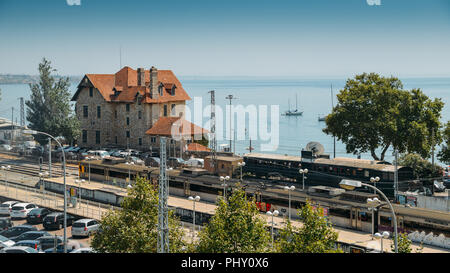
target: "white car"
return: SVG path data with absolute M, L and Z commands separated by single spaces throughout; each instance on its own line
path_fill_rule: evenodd
M 14 245 L 15 243 L 14 241 L 4 236 L 0 235 L 0 248 L 10 247 Z
M 72 225 L 71 230 L 72 236 L 85 236 L 89 237 L 91 234 L 96 232 L 99 228 L 99 224 L 97 220 L 93 219 L 82 219 L 75 221 Z
M 10 216 L 10 211 L 11 213 L 12 206 L 20 202 L 18 201 L 6 201 L 0 205 L 0 215 L 5 215 Z
M 193 167 L 198 167 L 203 168 L 204 164 L 204 159 L 196 158 L 190 158 L 189 160 L 185 162 L 185 165 Z
M 91 150 L 87 152 L 88 154 L 88 156 L 92 156 L 102 158 L 102 159 L 106 157 L 110 157 L 109 153 L 107 151 L 101 150 Z
M 0 252 L 3 253 L 39 253 L 38 251 L 30 247 L 24 246 L 10 246 L 12 247 L 7 247 L 2 249 Z
M 29 212 L 34 209 L 39 207 L 37 205 L 30 203 L 18 203 L 14 205 L 13 206 L 10 214 L 11 218 L 26 218 Z
M 82 248 L 76 249 L 68 253 L 95 253 L 95 251 L 90 247 L 84 247 L 86 248 Z

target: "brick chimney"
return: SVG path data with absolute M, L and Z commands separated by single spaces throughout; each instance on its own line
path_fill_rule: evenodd
M 140 86 L 145 86 L 145 75 L 144 68 L 138 68 L 137 71 L 137 85 Z
M 153 65 L 150 69 L 150 90 L 151 98 L 156 99 L 157 99 L 159 94 L 158 91 L 158 79 L 157 75 L 158 71 L 157 70 Z

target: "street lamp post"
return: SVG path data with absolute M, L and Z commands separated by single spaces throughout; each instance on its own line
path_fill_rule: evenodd
M 36 134 L 42 134 L 53 139 L 57 143 L 60 148 L 62 152 L 63 158 L 64 184 L 64 237 L 63 235 L 64 241 L 64 253 L 67 253 L 67 198 L 66 177 L 66 164 L 65 153 L 63 148 L 60 142 L 54 137 L 47 133 L 33 130 L 23 130 L 23 134 L 33 135 Z
M 225 183 L 231 178 L 228 176 L 220 176 L 220 178 L 219 178 L 221 182 L 224 182 L 220 185 L 224 187 L 223 194 L 223 198 L 226 199 L 226 187 L 229 185 Z
M 91 181 L 90 173 L 91 171 L 90 164 L 90 160 L 94 159 L 94 157 L 87 156 L 89 157 L 85 158 L 88 160 L 88 183 L 92 182 Z
M 380 181 L 380 179 L 378 176 L 374 178 L 375 177 L 372 177 L 370 178 L 370 182 L 374 183 L 374 187 L 376 188 L 376 183 Z M 376 194 L 376 190 L 374 190 L 374 194 Z
M 354 188 L 364 186 L 375 189 L 385 200 L 389 206 L 391 211 L 394 224 L 394 228 L 395 236 L 394 240 L 395 248 L 395 253 L 398 253 L 398 236 L 397 225 L 397 221 L 394 210 L 391 203 L 384 193 L 375 187 L 371 185 L 364 183 L 360 181 L 343 179 L 339 184 L 342 188 L 350 190 L 354 190 Z
M 288 191 L 289 197 L 289 213 L 288 211 L 289 217 L 289 221 L 291 221 L 291 191 L 294 191 L 295 190 L 295 186 L 290 186 L 292 187 L 285 186 L 284 189 Z
M 244 162 L 238 162 L 238 166 L 240 167 L 240 179 L 242 183 L 242 174 L 243 170 L 242 170 L 246 163 Z
M 128 171 L 129 173 L 128 182 L 128 186 L 131 186 L 131 172 L 130 174 L 131 169 L 131 165 L 134 165 L 134 162 L 126 162 L 125 165 L 126 163 L 129 167 Z
M 10 165 L 6 166 L 3 166 L 1 167 L 5 174 L 5 191 L 8 192 L 8 184 L 7 175 L 7 171 L 9 171 L 11 167 Z
M 193 201 L 193 222 L 192 235 L 192 239 L 194 242 L 195 234 L 195 203 L 199 201 L 200 201 L 200 196 L 195 196 L 195 198 L 191 196 L 190 197 L 189 195 L 188 200 Z
M 302 188 L 304 191 L 305 187 L 304 181 L 305 177 L 304 175 L 308 173 L 308 169 L 304 168 L 306 169 L 301 169 L 300 168 L 299 173 L 302 174 L 302 186 L 303 186 Z
M 274 210 L 273 212 L 269 211 L 266 212 L 266 215 L 271 216 L 271 237 L 272 242 L 271 244 L 273 249 L 274 245 L 274 233 L 273 231 L 274 227 L 274 223 L 273 218 L 274 216 L 278 216 L 279 214 L 278 210 Z
M 378 232 L 374 234 L 374 237 L 378 239 L 381 239 L 381 253 L 385 252 L 384 251 L 383 246 L 383 238 L 385 239 L 389 238 L 390 235 L 389 232 L 385 231 L 382 234 L 378 233 Z M 397 249 L 396 252 L 397 254 Z
M 376 206 L 380 204 L 382 202 L 377 198 L 376 197 L 372 199 L 370 198 L 367 199 L 367 204 L 372 206 L 367 209 L 370 211 L 371 211 L 372 219 L 372 236 L 374 236 L 374 214 L 377 210 Z

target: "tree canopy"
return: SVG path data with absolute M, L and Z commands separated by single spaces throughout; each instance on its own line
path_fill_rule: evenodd
M 416 179 L 422 178 L 434 178 L 442 176 L 442 169 L 439 165 L 435 164 L 433 169 L 432 163 L 427 160 L 423 159 L 420 155 L 412 153 L 413 154 L 402 154 L 399 158 L 399 165 L 404 166 L 411 167 L 413 170 L 413 174 Z
M 346 152 L 356 154 L 370 152 L 374 160 L 383 160 L 389 147 L 394 146 L 400 153 L 409 152 L 416 152 L 425 158 L 429 158 L 432 143 L 437 144 L 441 142 L 440 123 L 441 111 L 444 105 L 441 99 L 430 100 L 420 89 L 404 90 L 401 82 L 398 78 L 392 77 L 386 78 L 374 73 L 364 73 L 352 79 L 348 79 L 344 88 L 337 96 L 338 103 L 326 118 L 326 127 L 322 130 L 328 134 L 335 136 L 346 145 Z M 376 154 L 377 149 L 381 149 L 380 155 Z
M 299 209 L 298 214 L 301 218 L 303 223 L 303 226 L 299 228 L 293 227 L 290 221 L 288 219 L 286 227 L 281 230 L 279 238 L 276 243 L 278 252 L 285 253 L 339 253 L 343 251 L 335 246 L 339 235 L 333 230 L 331 225 L 326 218 L 321 215 L 320 210 L 322 208 L 313 209 L 309 201 L 307 201 L 303 207 Z
M 55 137 L 62 136 L 66 141 L 71 142 L 78 138 L 81 132 L 78 120 L 70 104 L 71 95 L 68 89 L 70 85 L 69 78 L 61 78 L 57 80 L 50 74 L 55 71 L 51 66 L 51 62 L 44 58 L 39 65 L 39 72 L 40 76 L 39 83 L 29 85 L 31 90 L 30 100 L 25 101 L 27 108 L 26 117 L 29 123 L 29 128 L 47 133 Z M 36 139 L 40 144 L 46 144 L 46 137 L 38 135 Z
M 443 134 L 444 145 L 443 145 L 441 150 L 438 154 L 438 156 L 439 160 L 447 164 L 450 164 L 450 121 L 448 121 L 444 129 Z
M 199 232 L 199 239 L 195 247 L 197 252 L 206 253 L 249 253 L 268 252 L 270 244 L 270 233 L 265 227 L 266 223 L 259 214 L 254 200 L 248 200 L 244 190 L 239 184 L 226 201 L 222 198 L 218 198 L 217 207 L 215 213 L 203 230 Z
M 106 216 L 103 216 L 100 222 L 102 231 L 94 235 L 91 245 L 97 252 L 106 253 L 138 253 L 157 252 L 157 242 L 158 234 L 157 230 L 158 216 L 158 193 L 156 187 L 151 184 L 147 179 L 143 178 L 137 177 L 135 185 L 128 191 L 128 195 L 121 204 L 121 210 L 109 211 Z M 175 216 L 173 211 L 169 211 L 169 248 L 170 252 L 181 252 L 185 245 L 184 234 L 179 221 Z

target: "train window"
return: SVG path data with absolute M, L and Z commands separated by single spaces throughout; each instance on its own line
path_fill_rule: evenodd
M 388 173 L 385 173 L 385 171 L 382 175 L 382 179 L 384 180 L 388 180 Z
M 369 177 L 369 171 L 368 170 L 364 170 L 364 175 L 365 177 Z
M 353 176 L 356 176 L 356 170 L 353 170 L 352 173 Z
M 91 174 L 95 174 L 104 175 L 104 169 L 92 168 L 91 166 L 90 172 Z
M 350 175 L 350 169 L 346 169 L 346 175 Z
M 394 179 L 394 173 L 389 173 L 389 180 L 393 181 Z

